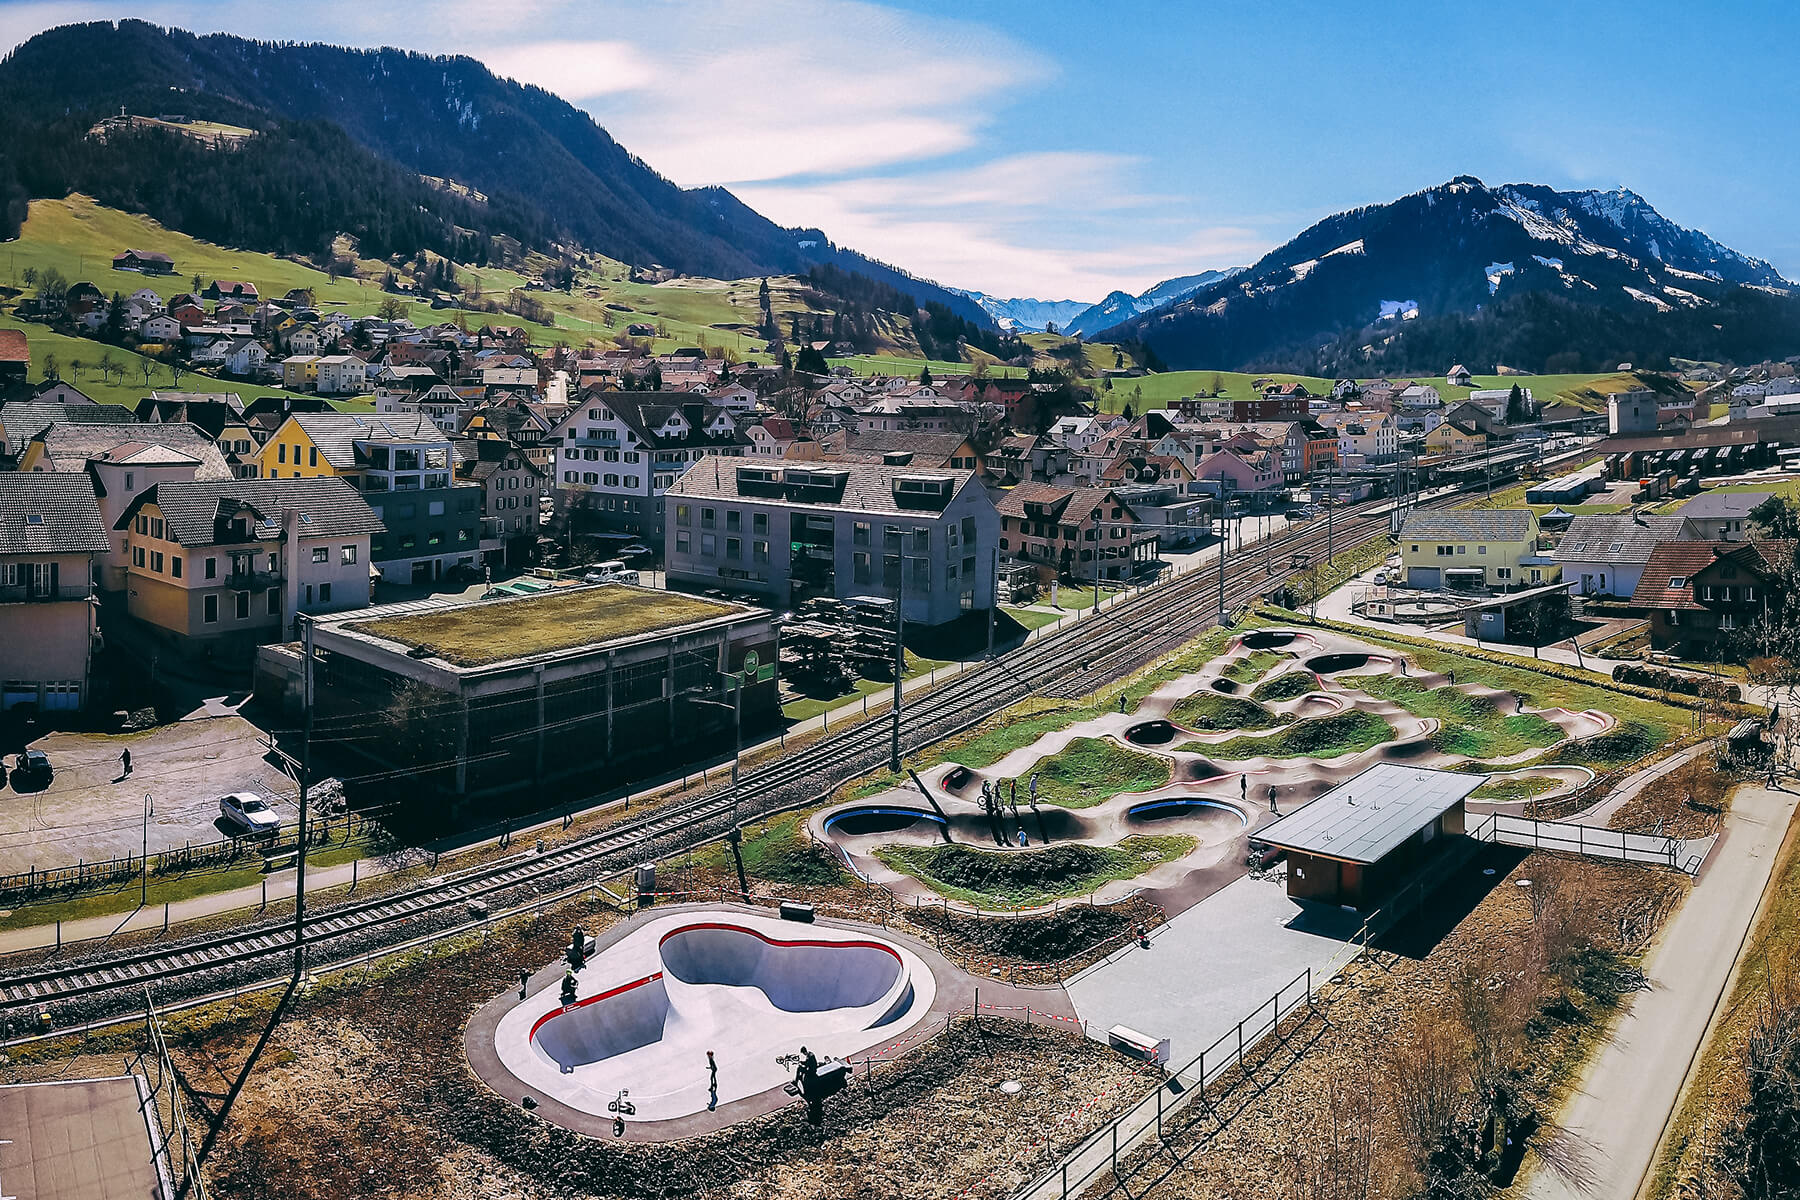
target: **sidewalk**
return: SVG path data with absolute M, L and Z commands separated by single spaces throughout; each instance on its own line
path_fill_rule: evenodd
M 1537 1163 L 1525 1194 L 1533 1200 L 1634 1200 L 1653 1163 L 1659 1143 L 1716 1010 L 1725 995 L 1771 875 L 1777 854 L 1800 799 L 1799 793 L 1748 786 L 1738 789 L 1720 841 L 1688 898 L 1667 925 L 1645 965 L 1649 989 L 1632 1000 L 1561 1114 L 1560 1129 L 1532 1151 Z

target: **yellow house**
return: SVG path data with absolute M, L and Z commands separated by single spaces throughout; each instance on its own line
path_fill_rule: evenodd
M 281 364 L 283 387 L 292 390 L 311 390 L 317 384 L 319 356 L 298 354 L 284 359 Z
M 1467 431 L 1446 420 L 1427 433 L 1423 443 L 1428 454 L 1460 455 L 1480 450 L 1486 445 L 1486 435 L 1478 431 Z
M 1431 589 L 1456 587 L 1510 589 L 1554 582 L 1560 578 L 1560 566 L 1538 553 L 1539 526 L 1535 511 L 1523 507 L 1485 510 L 1416 511 L 1408 517 L 1398 536 L 1403 577 L 1408 586 Z
M 270 479 L 310 478 L 324 476 L 348 477 L 353 486 L 359 486 L 367 463 L 358 459 L 358 443 L 388 443 L 396 441 L 446 443 L 449 438 L 428 419 L 416 414 L 359 414 L 325 412 L 290 414 L 256 454 L 260 477 Z M 449 471 L 447 463 L 438 469 Z

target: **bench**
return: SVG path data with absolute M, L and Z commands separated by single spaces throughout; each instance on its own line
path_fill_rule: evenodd
M 1108 1030 L 1107 1039 L 1109 1046 L 1129 1056 L 1148 1062 L 1166 1065 L 1170 1054 L 1170 1039 L 1164 1038 L 1159 1040 L 1123 1025 L 1117 1025 Z
M 283 853 L 265 856 L 262 868 L 263 873 L 271 873 L 292 867 L 296 865 L 298 856 L 297 850 Z
M 785 899 L 780 902 L 779 915 L 782 920 L 804 923 L 813 923 L 815 915 L 814 908 L 811 904 Z

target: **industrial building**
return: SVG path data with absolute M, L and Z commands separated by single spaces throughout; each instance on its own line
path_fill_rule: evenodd
M 500 811 L 543 808 L 558 793 L 576 799 L 703 755 L 713 757 L 733 744 L 737 682 L 742 679 L 742 726 L 746 734 L 767 727 L 778 715 L 778 628 L 767 609 L 616 584 L 558 589 L 523 598 L 407 602 L 319 619 L 315 625 L 315 754 L 349 761 L 339 772 L 352 777 L 382 770 L 404 771 L 406 791 L 443 803 L 457 816 L 478 802 Z M 301 699 L 301 646 L 290 642 L 258 653 L 258 696 L 294 710 Z

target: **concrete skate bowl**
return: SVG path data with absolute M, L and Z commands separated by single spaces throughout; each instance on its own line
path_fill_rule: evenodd
M 672 1122 L 781 1087 L 793 1074 L 779 1059 L 804 1044 L 822 1058 L 865 1052 L 925 1018 L 937 993 L 931 971 L 914 953 L 882 937 L 829 927 L 800 927 L 758 914 L 709 911 L 652 918 L 597 955 L 579 975 L 576 1002 L 564 1006 L 554 985 L 520 1002 L 501 1018 L 492 1035 L 500 1079 L 478 1062 L 478 1072 L 505 1095 L 522 1086 L 557 1103 L 543 1112 L 551 1121 L 572 1113 L 610 1122 L 609 1102 L 625 1090 L 634 1111 L 620 1115 L 637 1123 Z M 713 1100 L 704 1066 L 709 1049 L 719 1062 L 719 1094 Z M 654 1136 L 682 1136 L 673 1124 Z
M 1132 805 L 1125 814 L 1127 822 L 1134 827 L 1143 827 L 1146 831 L 1187 833 L 1197 837 L 1203 846 L 1217 845 L 1234 839 L 1250 826 L 1250 816 L 1238 806 L 1221 801 L 1197 797 L 1170 797 Z
M 946 823 L 941 816 L 921 809 L 898 806 L 867 806 L 846 809 L 828 816 L 822 823 L 823 830 L 829 835 L 839 835 L 847 837 L 863 837 L 894 833 L 920 826 L 943 827 Z
M 1314 636 L 1299 631 L 1282 629 L 1257 630 L 1246 633 L 1239 640 L 1239 644 L 1249 650 L 1271 650 L 1286 649 L 1299 643 L 1318 644 Z
M 1177 736 L 1178 730 L 1169 720 L 1153 720 L 1132 726 L 1126 730 L 1124 735 L 1126 740 L 1136 745 L 1147 746 L 1161 746 L 1170 742 Z
M 1374 667 L 1386 668 L 1393 661 L 1389 656 L 1358 652 L 1337 652 L 1314 656 L 1304 663 L 1307 668 L 1319 676 L 1359 671 Z
M 1228 695 L 1234 695 L 1240 691 L 1240 685 L 1234 680 L 1223 678 L 1218 678 L 1211 681 L 1210 687 L 1216 691 Z

